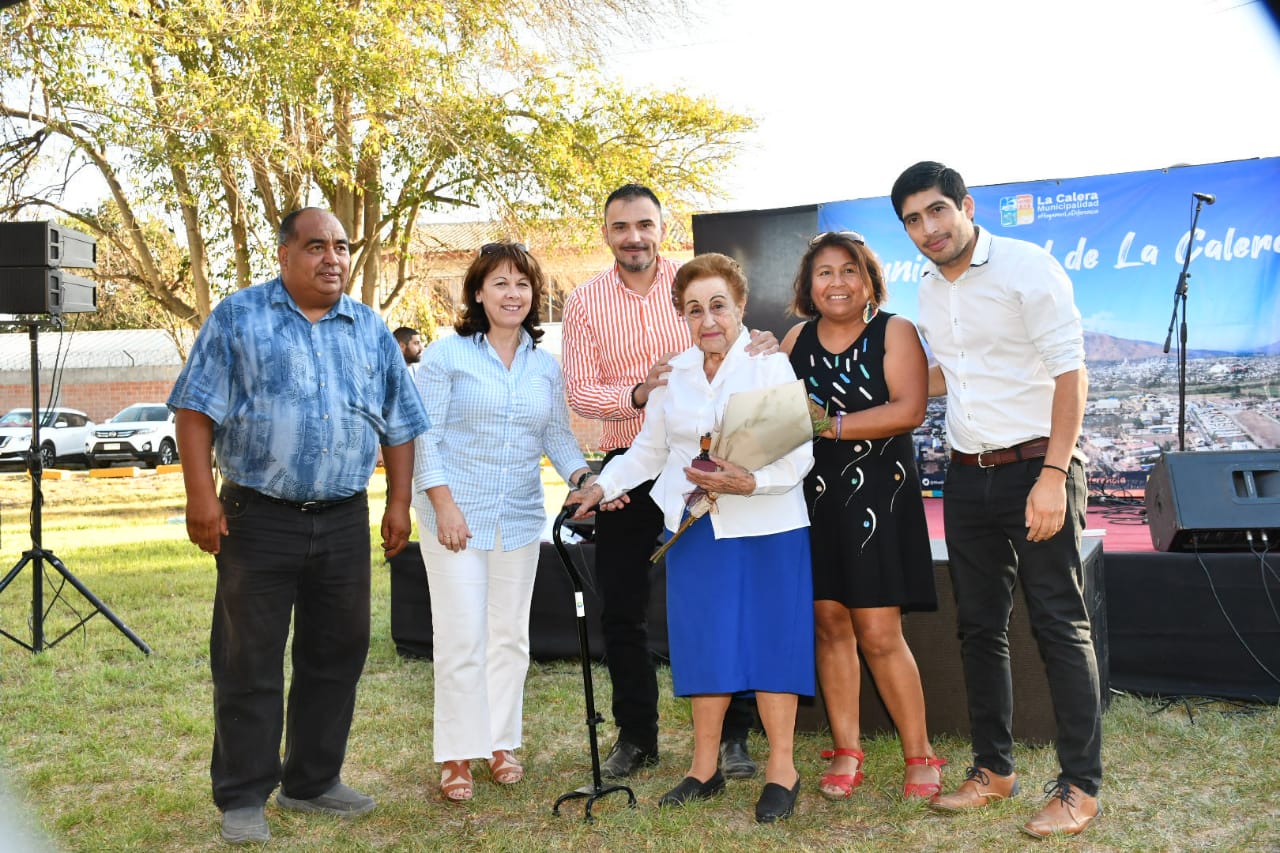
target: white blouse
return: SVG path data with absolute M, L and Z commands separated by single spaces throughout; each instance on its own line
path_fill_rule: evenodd
M 702 351 L 695 346 L 673 357 L 667 385 L 654 391 L 647 400 L 645 424 L 627 452 L 606 464 L 598 480 L 607 501 L 656 476 L 650 495 L 663 512 L 665 525 L 670 530 L 677 529 L 683 517 L 685 496 L 695 488 L 682 471 L 699 452 L 699 437 L 706 433 L 716 434 L 730 394 L 794 381 L 795 375 L 786 355 L 750 356 L 745 352 L 750 333 L 744 328 L 710 383 L 704 374 Z M 757 488 L 751 496 L 723 494 L 710 514 L 715 538 L 733 538 L 770 534 L 806 527 L 809 523 L 801 482 L 813 464 L 812 443 L 808 441 L 775 462 L 753 472 Z

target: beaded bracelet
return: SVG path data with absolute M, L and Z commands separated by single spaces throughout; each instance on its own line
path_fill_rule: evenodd
M 842 426 L 843 412 L 837 412 L 836 419 L 836 425 L 834 435 L 834 440 L 838 441 L 841 440 L 842 432 Z

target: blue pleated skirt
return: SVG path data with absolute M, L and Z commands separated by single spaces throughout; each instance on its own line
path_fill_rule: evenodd
M 666 554 L 668 632 L 674 693 L 680 696 L 757 691 L 814 695 L 815 682 L 813 598 L 808 528 L 754 537 L 715 539 L 710 518 L 704 517 L 695 522 Z

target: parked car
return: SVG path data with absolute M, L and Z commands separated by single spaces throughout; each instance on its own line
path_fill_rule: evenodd
M 61 459 L 83 457 L 85 445 L 95 423 L 82 411 L 66 408 L 50 408 L 42 411 L 40 426 L 40 450 L 42 467 L 51 468 Z M 0 417 L 0 461 L 25 461 L 31 444 L 32 430 L 32 410 L 28 408 L 17 408 Z
M 84 447 L 85 458 L 89 467 L 103 467 L 113 462 L 138 460 L 153 466 L 172 464 L 178 460 L 175 419 L 172 411 L 163 403 L 141 403 L 128 406 L 104 423 L 93 429 L 87 438 Z

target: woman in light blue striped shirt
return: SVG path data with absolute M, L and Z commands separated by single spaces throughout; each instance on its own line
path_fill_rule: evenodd
M 524 776 L 513 751 L 521 745 L 523 688 L 529 661 L 529 612 L 545 514 L 539 461 L 545 453 L 565 481 L 577 484 L 590 473 L 570 426 L 560 366 L 553 357 L 535 346 L 543 333 L 537 323 L 545 280 L 537 262 L 520 243 L 491 243 L 484 245 L 466 273 L 456 336 L 432 342 L 424 353 L 416 381 L 433 426 L 415 442 L 414 502 L 431 596 L 435 674 L 434 759 L 442 763 L 441 792 L 447 801 L 462 802 L 473 796 L 470 760 L 486 758 L 495 784 L 515 784 Z

